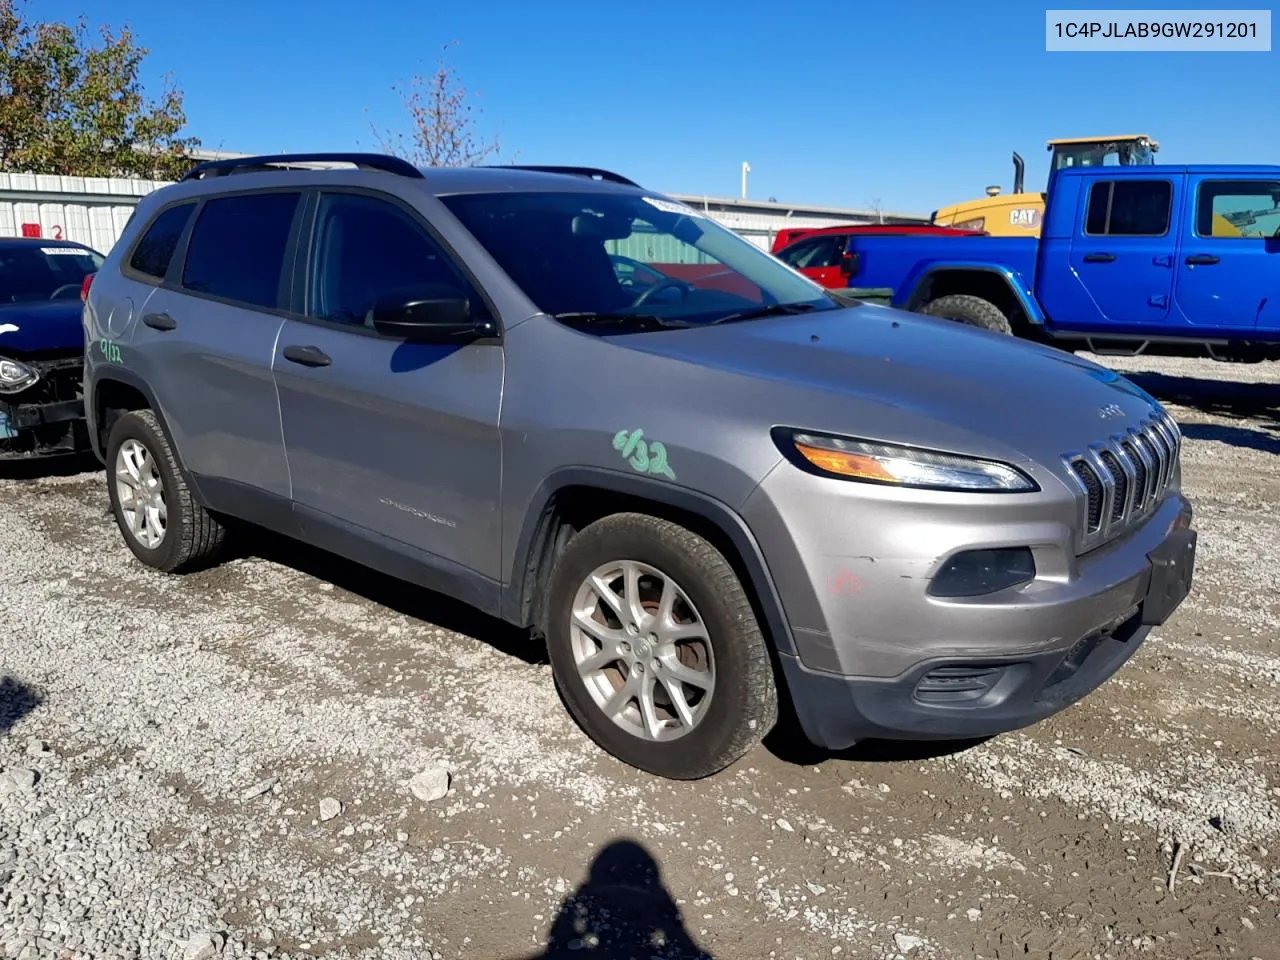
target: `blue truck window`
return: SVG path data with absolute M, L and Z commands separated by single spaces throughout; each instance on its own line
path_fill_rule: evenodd
M 1169 228 L 1172 199 L 1172 183 L 1167 180 L 1137 180 L 1126 178 L 1122 180 L 1097 180 L 1091 187 L 1084 234 L 1092 236 L 1164 236 Z
M 1196 218 L 1196 234 L 1200 237 L 1219 239 L 1251 239 L 1280 237 L 1280 180 L 1205 180 L 1198 187 Z

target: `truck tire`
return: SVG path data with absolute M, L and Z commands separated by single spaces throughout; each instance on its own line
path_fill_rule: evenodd
M 126 544 L 137 559 L 148 566 L 170 573 L 184 572 L 200 566 L 217 554 L 225 538 L 225 528 L 196 501 L 185 481 L 163 428 L 152 410 L 142 409 L 122 415 L 111 427 L 106 446 L 106 457 L 109 504 Z
M 750 602 L 732 566 L 714 545 L 678 524 L 643 514 L 622 512 L 594 522 L 571 539 L 556 562 L 550 578 L 545 629 L 549 657 L 557 687 L 571 715 L 591 740 L 620 761 L 655 775 L 678 780 L 695 780 L 718 772 L 739 759 L 772 729 L 778 717 L 778 699 L 770 656 Z
M 1012 326 L 1001 310 L 988 300 L 972 295 L 955 294 L 943 296 L 929 302 L 919 311 L 928 315 L 960 322 L 998 333 L 1009 335 L 1013 334 Z

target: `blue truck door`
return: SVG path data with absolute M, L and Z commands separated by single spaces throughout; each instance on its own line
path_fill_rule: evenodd
M 1224 332 L 1280 331 L 1280 178 L 1224 178 L 1207 176 L 1195 186 L 1195 215 L 1185 229 L 1176 272 L 1175 303 L 1181 322 L 1200 327 L 1212 327 Z
M 1079 317 L 1080 326 L 1148 328 L 1163 324 L 1169 315 L 1174 280 L 1175 238 L 1171 229 L 1179 204 L 1177 188 L 1182 178 L 1163 177 L 1141 178 L 1127 176 L 1092 181 L 1088 189 L 1083 228 L 1073 239 L 1070 257 L 1071 267 L 1092 300 L 1097 313 L 1093 318 Z M 1075 326 L 1074 318 L 1059 317 Z

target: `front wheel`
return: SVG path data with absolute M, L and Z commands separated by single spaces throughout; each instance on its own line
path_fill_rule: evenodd
M 921 308 L 920 312 L 928 315 L 951 320 L 1002 334 L 1012 335 L 1013 331 L 1009 320 L 997 306 L 989 301 L 973 295 L 946 295 L 931 301 Z
M 617 514 L 593 523 L 570 541 L 551 575 L 546 641 L 556 683 L 573 717 L 595 743 L 625 763 L 663 777 L 688 781 L 715 774 L 741 757 L 771 729 L 778 718 L 777 695 L 768 650 L 743 586 L 725 557 L 707 540 L 672 522 L 640 514 Z

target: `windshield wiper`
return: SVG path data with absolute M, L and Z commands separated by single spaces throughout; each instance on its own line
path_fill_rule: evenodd
M 645 330 L 676 329 L 687 328 L 691 325 L 682 321 L 659 317 L 655 315 L 582 311 L 553 314 L 554 319 L 562 321 L 572 326 L 585 327 L 612 327 Z
M 709 325 L 743 321 L 777 315 L 793 315 L 810 312 L 815 309 L 815 305 L 807 302 L 799 303 L 779 303 L 771 304 L 750 310 L 731 314 L 713 321 Z

